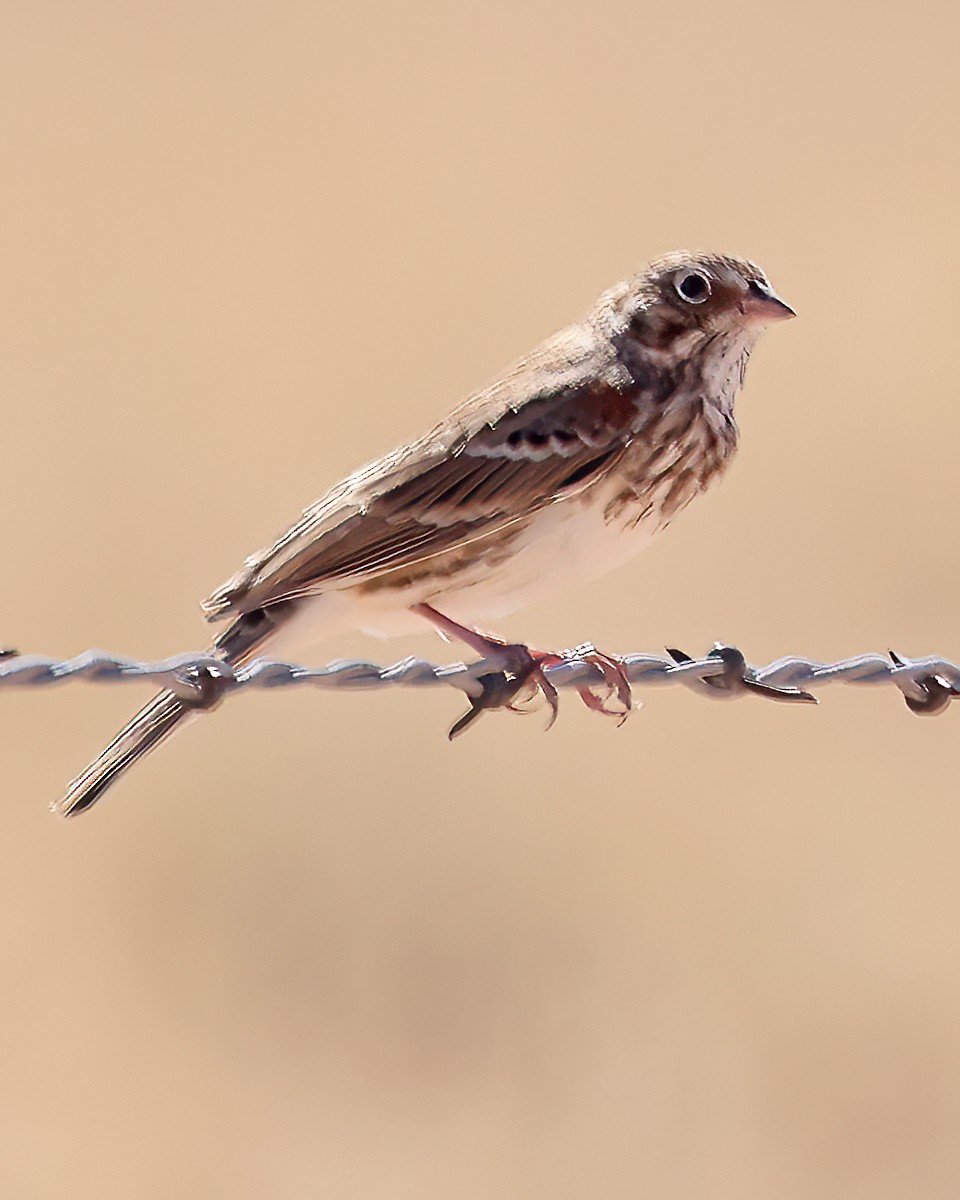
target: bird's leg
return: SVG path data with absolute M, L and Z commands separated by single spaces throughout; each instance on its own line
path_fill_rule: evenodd
M 558 710 L 557 689 L 545 676 L 538 656 L 523 644 L 507 642 L 458 623 L 427 604 L 414 605 L 412 611 L 424 617 L 446 637 L 461 641 L 483 657 L 502 664 L 501 669 L 481 676 L 476 680 L 482 691 L 478 697 L 468 697 L 471 709 L 453 725 L 449 733 L 451 739 L 462 733 L 486 710 L 505 707 L 515 709 L 514 702 L 523 689 L 532 685 L 535 691 L 542 693 L 551 710 L 548 728 L 554 723 Z
M 487 709 L 504 708 L 517 712 L 525 711 L 516 704 L 518 695 L 527 687 L 543 695 L 550 708 L 549 729 L 558 714 L 558 690 L 546 676 L 544 668 L 574 659 L 591 663 L 601 675 L 609 695 L 601 699 L 588 684 L 576 688 L 585 705 L 593 711 L 616 717 L 622 722 L 632 707 L 631 688 L 622 663 L 586 644 L 562 653 L 536 651 L 523 644 L 511 643 L 460 624 L 427 604 L 417 604 L 411 610 L 427 619 L 445 636 L 461 641 L 483 657 L 503 664 L 501 670 L 482 675 L 477 681 L 481 689 L 479 697 L 469 697 L 471 708 L 450 730 L 451 739 L 463 732 Z M 616 697 L 618 708 L 607 708 L 607 700 Z

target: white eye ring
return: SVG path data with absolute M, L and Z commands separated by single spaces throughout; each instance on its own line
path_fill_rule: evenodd
M 674 279 L 674 286 L 681 299 L 688 303 L 695 304 L 702 304 L 710 297 L 712 289 L 708 276 L 701 271 L 686 269 L 677 273 Z

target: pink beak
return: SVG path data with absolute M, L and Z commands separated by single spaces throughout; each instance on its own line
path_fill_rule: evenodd
M 760 324 L 766 324 L 795 317 L 795 311 L 779 297 L 770 285 L 764 282 L 751 281 L 747 296 L 739 305 L 741 312 L 753 322 Z

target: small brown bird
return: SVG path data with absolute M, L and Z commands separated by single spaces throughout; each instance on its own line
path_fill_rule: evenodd
M 359 629 L 386 637 L 421 627 L 424 619 L 484 655 L 500 658 L 504 672 L 486 676 L 482 693 L 450 733 L 454 734 L 487 708 L 508 707 L 532 681 L 556 707 L 556 696 L 541 667 L 559 657 L 504 643 L 476 629 L 540 597 L 606 572 L 636 554 L 726 468 L 738 442 L 733 407 L 753 345 L 764 325 L 794 315 L 755 264 L 734 257 L 682 252 L 667 256 L 602 294 L 589 316 L 552 337 L 490 387 L 472 396 L 427 434 L 352 474 L 311 505 L 273 545 L 247 559 L 243 569 L 203 603 L 207 620 L 233 619 L 215 643 L 216 652 L 234 667 L 248 661 L 268 644 L 274 654 L 340 631 Z M 186 718 L 215 704 L 221 691 L 211 677 L 193 701 L 166 690 L 146 705 L 69 788 L 57 810 L 70 815 L 89 808 L 125 769 L 171 734 Z M 592 658 L 620 707 L 611 709 L 588 688 L 580 693 L 590 707 L 623 713 L 629 706 L 629 685 L 617 661 L 593 651 Z

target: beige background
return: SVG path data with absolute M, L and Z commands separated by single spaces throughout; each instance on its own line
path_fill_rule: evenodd
M 7 0 L 0 11 L 2 473 L 2 642 L 64 655 L 94 645 L 150 657 L 203 645 L 197 601 L 340 474 L 412 434 L 654 254 L 686 243 L 741 252 L 760 260 L 802 319 L 769 332 L 756 354 L 740 410 L 744 443 L 731 477 L 648 553 L 612 578 L 516 616 L 505 632 L 551 646 L 585 639 L 622 651 L 735 640 L 757 662 L 790 652 L 829 657 L 883 648 L 960 655 L 955 464 L 960 425 L 955 359 L 960 280 L 957 24 L 954 4 L 471 4 L 61 3 Z M 0 1193 L 5 1197 L 667 1198 L 954 1197 L 960 1192 L 959 712 L 920 722 L 892 691 L 825 691 L 819 710 L 705 702 L 682 691 L 646 692 L 646 707 L 621 732 L 568 703 L 548 738 L 535 719 L 489 718 L 454 747 L 443 736 L 462 703 L 455 694 L 249 694 L 163 749 L 85 820 L 59 823 L 45 808 L 147 691 L 83 685 L 4 695 L 0 900 Z M 451 653 L 429 635 L 418 642 L 324 646 L 316 660 L 359 649 L 376 657 Z

